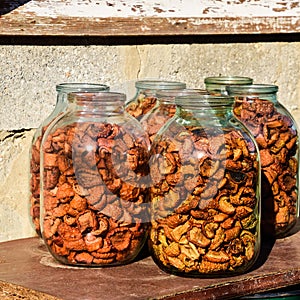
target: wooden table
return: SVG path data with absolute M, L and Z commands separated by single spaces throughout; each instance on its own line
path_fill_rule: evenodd
M 128 300 L 135 299 L 166 299 L 170 300 L 181 299 L 228 299 L 294 285 L 300 283 L 300 231 L 289 237 L 277 241 L 273 244 L 269 242 L 262 245 L 261 255 L 255 268 L 247 274 L 232 277 L 211 279 L 185 278 L 167 274 L 159 269 L 148 255 L 141 257 L 135 262 L 125 266 L 105 268 L 79 268 L 61 265 L 54 260 L 47 251 L 42 241 L 37 238 L 23 239 L 0 243 L 0 299 L 14 299 L 13 297 L 1 298 L 1 290 L 3 296 L 22 295 L 23 299 L 62 299 L 66 300 L 83 299 L 112 299 L 117 300 L 124 299 Z

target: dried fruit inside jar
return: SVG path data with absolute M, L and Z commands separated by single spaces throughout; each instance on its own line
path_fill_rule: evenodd
M 233 111 L 237 118 L 242 121 L 253 134 L 259 147 L 260 151 L 262 174 L 262 212 L 263 224 L 267 234 L 272 235 L 278 238 L 284 237 L 291 233 L 296 224 L 299 206 L 298 199 L 298 175 L 299 153 L 298 149 L 299 141 L 299 135 L 296 123 L 291 115 L 288 111 L 277 99 L 278 86 L 263 84 L 258 84 L 241 87 L 234 86 L 228 87 L 228 93 L 236 98 Z
M 143 177 L 148 173 L 148 141 L 138 121 L 124 112 L 125 95 L 120 93 L 75 93 L 70 95 L 69 112 L 48 130 L 42 146 L 42 158 L 43 176 L 41 224 L 43 238 L 51 254 L 61 263 L 82 266 L 113 266 L 127 263 L 133 260 L 140 252 L 147 236 L 148 223 L 148 190 L 143 181 Z
M 45 132 L 51 123 L 59 116 L 67 109 L 68 102 L 66 97 L 68 93 L 73 92 L 88 91 L 92 92 L 103 91 L 108 91 L 109 87 L 103 84 L 85 83 L 61 83 L 56 86 L 57 98 L 55 107 L 51 114 L 44 120 L 36 131 L 33 138 L 30 150 L 30 167 L 29 180 L 30 184 L 29 191 L 29 197 L 30 215 L 32 223 L 37 234 L 41 237 L 40 226 L 40 158 L 41 142 Z
M 143 128 L 148 135 L 151 143 L 154 139 L 156 134 L 163 125 L 170 119 L 175 115 L 176 109 L 175 98 L 180 96 L 197 94 L 202 95 L 208 94 L 207 90 L 197 89 L 182 89 L 178 90 L 172 89 L 174 90 L 160 90 L 156 92 L 157 104 L 140 119 Z
M 225 276 L 244 273 L 253 266 L 259 254 L 260 248 L 260 166 L 257 146 L 251 135 L 241 123 L 233 117 L 231 112 L 233 99 L 226 97 L 201 96 L 176 97 L 176 103 L 178 107 L 176 114 L 158 134 L 151 147 L 150 169 L 154 185 L 150 188 L 151 208 L 151 227 L 149 241 L 149 247 L 155 262 L 165 271 L 186 276 L 204 277 Z
M 156 91 L 160 90 L 173 89 L 186 89 L 186 84 L 181 82 L 164 80 L 140 80 L 135 83 L 136 91 L 135 97 L 126 103 L 126 110 L 129 114 L 133 116 L 139 120 L 156 105 L 157 99 L 156 95 Z

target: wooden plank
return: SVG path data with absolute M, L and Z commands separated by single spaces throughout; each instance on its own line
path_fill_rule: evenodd
M 2 0 L 0 7 L 0 35 L 13 35 L 78 36 L 115 36 L 180 35 L 203 35 L 226 34 L 291 33 L 300 32 L 300 5 L 298 1 L 274 1 L 238 0 L 234 1 L 214 0 L 175 0 L 171 2 L 167 0 L 160 1 L 146 0 L 141 1 L 127 0 L 41 0 Z
M 140 299 L 167 299 L 171 300 L 190 299 L 210 299 L 223 300 L 280 288 L 300 284 L 300 231 L 288 237 L 275 242 L 263 239 L 260 256 L 253 270 L 245 274 L 223 278 L 186 278 L 167 274 L 159 269 L 145 251 L 135 262 L 123 266 L 103 268 L 86 268 L 61 265 L 52 258 L 45 248 L 44 244 L 37 238 L 24 239 L 0 243 L 0 281 L 6 282 L 39 292 L 45 293 L 66 300 L 87 298 L 91 300 L 111 299 L 118 300 L 125 299 L 129 300 Z
M 31 289 L 24 288 L 24 287 L 4 282 L 0 281 L 0 299 L 5 300 L 19 299 L 36 300 L 61 300 L 56 297 L 35 291 Z

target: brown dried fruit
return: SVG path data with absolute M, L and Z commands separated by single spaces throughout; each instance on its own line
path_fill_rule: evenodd
M 188 236 L 187 237 L 190 242 L 202 248 L 206 248 L 211 242 L 212 241 L 203 234 L 201 229 L 196 227 L 194 227 L 188 232 Z
M 126 228 L 122 227 L 121 228 L 117 228 L 115 229 L 111 232 L 109 232 L 107 236 L 110 240 L 113 247 L 114 248 L 118 251 L 122 251 L 126 250 L 129 246 L 131 241 L 132 235 L 131 231 Z
M 264 210 L 272 210 L 274 206 L 274 215 L 266 218 L 274 220 L 275 235 L 279 237 L 284 237 L 294 225 L 298 203 L 296 199 L 292 199 L 291 194 L 297 191 L 297 166 L 299 162 L 296 157 L 298 141 L 298 132 L 294 129 L 295 124 L 289 115 L 285 115 L 284 111 L 279 109 L 270 101 L 258 98 L 259 97 L 252 98 L 240 97 L 236 96 L 234 111 L 235 115 L 247 126 L 255 137 L 260 149 L 260 153 L 262 172 L 262 198 L 266 204 L 270 203 L 270 207 L 266 207 Z M 282 191 L 288 191 L 289 205 L 283 210 L 276 209 L 277 205 L 276 195 Z M 289 168 L 289 161 L 293 159 L 293 167 Z
M 101 123 L 75 123 L 58 129 L 48 135 L 44 145 L 43 152 L 45 162 L 43 176 L 44 181 L 43 234 L 50 251 L 62 262 L 69 264 L 92 265 L 114 265 L 129 261 L 136 256 L 144 242 L 147 231 L 147 224 L 142 223 L 141 216 L 146 216 L 147 188 L 141 188 L 123 181 L 116 169 L 121 168 L 125 169 L 125 160 L 114 166 L 112 155 L 115 145 L 121 148 L 128 160 L 132 173 L 135 177 L 132 181 L 136 185 L 135 179 L 147 175 L 148 170 L 147 161 L 147 143 L 139 138 L 134 138 L 121 127 L 115 124 Z M 36 180 L 32 185 L 38 185 Z
M 127 112 L 139 120 L 140 120 L 143 115 L 144 115 L 154 107 L 156 103 L 157 99 L 156 97 L 147 95 L 142 93 L 141 93 L 137 99 L 137 102 L 131 102 L 127 105 L 126 110 Z
M 164 177 L 156 181 L 150 192 L 151 196 L 153 220 L 150 232 L 150 243 L 152 254 L 158 263 L 169 270 L 193 275 L 206 274 L 223 274 L 246 268 L 252 264 L 259 240 L 256 234 L 258 229 L 257 225 L 259 220 L 257 214 L 258 201 L 256 193 L 258 175 L 257 152 L 255 146 L 238 131 L 230 130 L 221 133 L 212 129 L 204 130 L 200 127 L 186 127 L 187 132 L 179 133 L 173 127 L 174 137 L 164 139 L 159 136 L 152 144 L 153 169 L 164 171 Z M 286 179 L 286 187 L 290 180 Z

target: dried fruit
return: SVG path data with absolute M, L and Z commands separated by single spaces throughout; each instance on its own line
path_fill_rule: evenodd
M 74 123 L 56 129 L 48 135 L 43 148 L 44 205 L 43 210 L 43 235 L 50 252 L 62 262 L 69 264 L 102 266 L 103 265 L 113 265 L 129 261 L 136 256 L 145 240 L 148 225 L 144 223 L 147 219 L 147 187 L 134 186 L 121 177 L 116 168 L 121 166 L 127 173 L 131 171 L 137 181 L 148 173 L 147 144 L 131 136 L 119 125 L 107 123 Z M 117 150 L 123 147 L 124 160 L 118 160 L 119 156 L 113 157 L 116 144 Z
M 219 130 L 190 126 L 185 126 L 186 131 L 175 127 L 170 127 L 171 133 L 157 136 L 152 144 L 151 152 L 153 159 L 151 167 L 152 175 L 158 178 L 159 166 L 163 161 L 168 161 L 168 172 L 150 188 L 152 207 L 152 224 L 150 232 L 149 244 L 156 262 L 165 270 L 177 273 L 184 273 L 192 276 L 207 275 L 229 274 L 239 270 L 244 270 L 253 264 L 259 245 L 258 230 L 259 219 L 257 210 L 259 206 L 259 201 L 256 193 L 259 171 L 257 162 L 258 158 L 258 152 L 253 142 L 237 130 Z M 288 189 L 290 179 L 283 176 L 282 181 Z M 169 194 L 174 201 L 168 201 Z M 169 180 L 176 176 L 176 180 Z M 177 175 L 180 170 L 180 176 Z
M 284 237 L 296 223 L 297 212 L 297 197 L 291 196 L 295 193 L 298 193 L 297 186 L 297 170 L 298 162 L 297 157 L 298 137 L 297 132 L 294 128 L 295 124 L 292 119 L 281 110 L 276 107 L 271 101 L 263 99 L 259 97 L 244 97 L 236 96 L 234 110 L 235 115 L 248 127 L 253 134 L 257 142 L 260 149 L 260 153 L 262 172 L 262 196 L 264 207 L 263 212 L 273 210 L 273 215 L 264 217 L 262 219 L 274 219 L 273 225 L 276 237 Z M 287 200 L 281 204 L 280 198 L 276 196 L 283 191 L 285 192 L 284 198 Z M 277 206 L 284 206 L 277 210 Z

